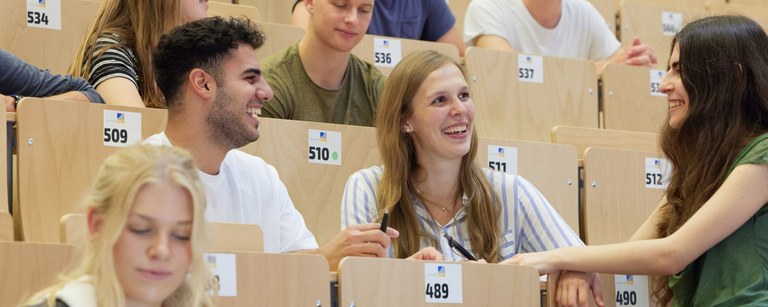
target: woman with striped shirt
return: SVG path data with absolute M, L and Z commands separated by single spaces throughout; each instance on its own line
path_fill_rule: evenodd
M 70 67 L 69 74 L 82 77 L 91 83 L 108 104 L 126 105 L 140 107 L 165 107 L 164 99 L 154 84 L 151 67 L 151 53 L 162 35 L 175 27 L 187 22 L 205 18 L 208 5 L 206 0 L 103 0 L 98 12 L 87 32 Z
M 407 56 L 395 67 L 386 84 L 379 102 L 376 120 L 377 138 L 384 166 L 361 170 L 350 176 L 345 189 L 341 209 L 342 228 L 355 224 L 379 221 L 385 211 L 389 212 L 389 224 L 401 234 L 388 249 L 389 257 L 404 258 L 421 248 L 435 246 L 448 260 L 461 261 L 468 258 L 451 251 L 450 240 L 456 241 L 475 257 L 493 263 L 508 259 L 520 252 L 542 251 L 583 244 L 537 189 L 522 177 L 479 168 L 474 162 L 478 147 L 476 135 L 473 128 L 474 108 L 464 71 L 454 59 L 432 51 L 418 51 Z M 595 275 L 570 271 L 559 280 L 574 293 L 578 290 L 584 300 L 590 288 L 599 289 Z

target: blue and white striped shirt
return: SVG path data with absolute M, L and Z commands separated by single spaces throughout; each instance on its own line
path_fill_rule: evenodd
M 529 182 L 522 177 L 503 173 L 487 169 L 483 169 L 492 187 L 502 201 L 501 214 L 498 219 L 503 232 L 499 238 L 500 256 L 502 260 L 510 258 L 519 253 L 545 251 L 567 246 L 578 246 L 584 244 L 576 234 L 549 203 L 545 197 Z M 341 204 L 341 229 L 353 224 L 373 222 L 377 219 L 377 192 L 384 169 L 378 165 L 370 168 L 361 170 L 351 175 L 347 182 Z M 447 233 L 474 255 L 468 234 L 466 210 L 463 208 L 458 211 L 455 217 L 445 225 L 440 225 L 434 221 L 423 204 L 415 197 L 411 200 L 415 207 L 421 229 L 433 236 L 439 242 L 437 248 L 448 261 L 459 261 L 467 259 L 451 251 L 447 241 L 441 234 Z M 420 248 L 431 246 L 431 241 L 425 237 L 421 239 Z M 393 257 L 393 248 L 391 245 L 387 252 L 388 257 Z

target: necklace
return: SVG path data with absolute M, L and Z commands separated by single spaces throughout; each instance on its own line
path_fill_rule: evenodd
M 450 218 L 455 218 L 456 210 L 456 204 L 459 196 L 457 195 L 456 199 L 452 201 L 450 208 L 447 206 L 441 205 L 431 200 L 424 195 L 420 188 L 416 188 L 416 192 L 419 199 L 421 200 L 428 212 L 430 207 L 434 208 L 438 208 L 441 210 L 437 212 L 442 216 L 437 219 L 444 220 L 447 214 L 449 214 Z M 431 212 L 429 214 L 431 218 L 436 219 Z

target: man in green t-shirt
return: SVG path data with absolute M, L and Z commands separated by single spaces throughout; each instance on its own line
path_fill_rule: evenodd
M 378 99 L 384 83 L 384 76 L 371 64 L 363 61 L 350 52 L 361 40 L 369 25 L 375 0 L 348 0 L 339 5 L 328 0 L 306 0 L 306 6 L 310 14 L 307 32 L 300 42 L 265 59 L 263 63 L 264 75 L 274 92 L 274 99 L 265 104 L 261 113 L 266 117 L 368 126 L 373 126 Z

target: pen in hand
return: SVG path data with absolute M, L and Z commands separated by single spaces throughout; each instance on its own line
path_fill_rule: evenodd
M 451 248 L 459 253 L 463 256 L 468 260 L 473 261 L 477 261 L 477 260 L 473 255 L 457 242 L 453 240 L 451 236 L 447 233 L 444 233 L 444 237 L 448 240 L 448 243 Z
M 385 211 L 383 217 L 381 221 L 381 225 L 380 230 L 385 233 L 387 233 L 388 221 L 388 210 L 385 209 Z

